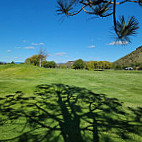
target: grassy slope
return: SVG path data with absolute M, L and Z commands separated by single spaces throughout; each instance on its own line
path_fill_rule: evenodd
M 12 94 L 16 91 L 20 90 L 27 94 L 28 95 L 32 94 L 35 89 L 35 86 L 42 84 L 60 83 L 70 85 L 72 86 L 83 87 L 92 91 L 96 93 L 100 93 L 108 95 L 110 97 L 114 97 L 119 99 L 124 102 L 128 106 L 134 107 L 138 106 L 142 106 L 141 101 L 142 103 L 142 90 L 141 86 L 142 82 L 142 72 L 136 71 L 112 71 L 96 72 L 92 72 L 83 70 L 53 69 L 46 69 L 32 66 L 22 65 L 4 65 L 0 66 L 0 96 L 3 96 L 7 94 Z M 17 131 L 13 129 L 17 127 L 20 131 L 22 129 L 18 126 L 14 125 L 15 126 L 10 126 L 8 125 L 4 127 L 1 127 L 0 132 L 2 135 L 1 134 L 0 138 L 4 139 L 8 137 L 18 136 L 17 135 Z M 137 141 L 138 141 L 142 138 L 136 136 L 132 134 L 131 136 Z M 14 132 L 8 133 L 6 132 L 9 128 Z M 119 139 L 116 141 L 120 141 Z
M 22 65 L 3 65 L 5 66 L 0 66 L 0 95 L 11 94 L 15 92 L 16 91 L 22 91 L 27 94 L 30 94 L 34 92 L 35 86 L 42 84 L 61 83 L 74 86 L 81 87 L 91 90 L 96 93 L 100 93 L 105 94 L 111 97 L 116 97 L 130 106 L 141 106 L 142 98 L 142 90 L 141 86 L 142 82 L 142 72 L 138 71 L 111 71 L 97 72 L 93 72 L 82 70 L 50 69 L 46 69 L 37 67 Z
M 131 64 L 138 63 L 142 63 L 142 46 L 140 47 L 139 47 L 134 51 L 127 55 L 114 62 L 114 64 L 120 64 L 124 66 L 131 66 Z

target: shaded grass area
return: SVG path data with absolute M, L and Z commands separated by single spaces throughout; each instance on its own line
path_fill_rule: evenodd
M 141 132 L 141 116 L 142 112 L 140 107 L 142 107 L 142 86 L 141 88 L 142 80 L 142 72 L 138 71 L 113 71 L 93 72 L 82 70 L 56 69 L 46 69 L 32 66 L 22 65 L 5 65 L 0 67 L 0 98 L 4 98 L 5 96 L 13 94 L 17 91 L 22 91 L 23 97 L 26 97 L 30 99 L 30 101 L 24 101 L 23 106 L 19 109 L 21 113 L 18 117 L 18 119 L 14 118 L 14 122 L 9 116 L 11 111 L 15 111 L 22 104 L 16 100 L 15 101 L 16 104 L 10 104 L 13 109 L 8 111 L 3 106 L 3 112 L 5 112 L 1 118 L 10 118 L 9 121 L 4 123 L 4 120 L 1 120 L 2 124 L 3 124 L 0 129 L 0 140 L 7 138 L 11 139 L 17 137 L 17 139 L 13 139 L 10 141 L 21 141 L 28 142 L 41 141 L 41 137 L 45 141 L 69 141 L 64 139 L 69 137 L 72 134 L 70 132 L 63 134 L 60 132 L 64 132 L 63 127 L 67 130 L 74 131 L 77 127 L 79 132 L 76 132 L 78 136 L 80 135 L 80 141 L 86 141 L 90 142 L 94 140 L 95 141 L 113 141 L 117 142 L 124 141 L 133 141 L 137 142 L 142 141 Z M 58 125 L 57 128 L 61 130 L 52 131 L 52 133 L 49 133 L 50 128 L 37 128 L 41 126 L 33 121 L 27 121 L 26 117 L 22 115 L 27 113 L 33 116 L 37 113 L 39 108 L 34 109 L 29 106 L 27 107 L 28 104 L 34 102 L 29 98 L 36 95 L 36 102 L 42 106 L 47 110 L 50 115 L 50 119 L 41 111 L 37 120 L 39 120 L 52 128 Z M 48 98 L 45 105 L 37 96 L 41 96 L 41 92 Z M 96 128 L 92 133 L 93 127 L 92 123 L 94 118 L 99 121 L 95 123 Z M 28 125 L 23 130 L 23 125 L 27 122 L 30 124 L 36 124 L 32 126 Z M 63 122 L 63 126 L 54 118 L 57 117 Z M 89 109 L 90 99 L 94 105 Z M 80 96 L 84 94 L 84 98 L 79 98 L 76 96 Z M 37 93 L 33 94 L 37 85 Z M 73 124 L 77 124 L 74 128 L 70 128 Z M 71 95 L 70 101 L 65 100 Z M 64 109 L 66 109 L 66 113 L 62 113 Z M 69 117 L 63 115 L 68 113 Z M 61 98 L 61 102 L 59 104 L 59 98 Z M 85 128 L 89 129 L 91 130 L 82 130 Z M 32 130 L 35 129 L 33 132 L 27 132 Z M 65 118 L 69 120 L 66 123 Z M 84 114 L 84 118 L 80 116 Z M 87 98 L 93 96 L 91 99 Z M 17 107 L 13 107 L 13 105 L 16 105 Z M 121 102 L 124 102 L 123 106 Z M 90 113 L 87 116 L 86 113 Z M 98 132 L 94 131 L 98 129 Z M 1 105 L 7 103 L 2 103 Z M 119 112 L 123 112 L 122 114 Z M 39 85 L 44 84 L 46 85 Z
M 123 106 L 119 100 L 115 98 L 109 98 L 104 94 L 98 94 L 94 93 L 87 89 L 83 88 L 77 87 L 61 84 L 43 84 L 37 86 L 35 92 L 33 96 L 27 97 L 20 91 L 16 92 L 14 95 L 10 95 L 1 98 L 0 106 L 1 116 L 0 123 L 2 126 L 6 126 L 9 124 L 20 126 L 21 130 L 21 135 L 19 132 L 19 135 L 11 138 L 2 138 L 0 141 L 4 141 L 33 142 L 35 141 L 40 142 L 51 142 L 56 141 L 63 142 L 61 141 L 70 142 L 94 142 L 107 141 L 111 142 L 122 141 L 136 141 L 136 138 L 142 140 L 141 136 L 142 134 L 142 108 L 128 108 Z M 30 127 L 30 130 L 26 129 Z M 20 124 L 23 123 L 23 126 Z M 9 127 L 8 129 L 10 133 Z

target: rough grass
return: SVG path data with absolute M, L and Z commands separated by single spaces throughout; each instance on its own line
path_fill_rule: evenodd
M 26 96 L 30 96 L 32 95 L 34 91 L 36 86 L 42 84 L 47 84 L 49 85 L 53 83 L 66 85 L 84 88 L 98 94 L 105 94 L 106 96 L 111 98 L 111 97 L 119 99 L 122 102 L 124 102 L 124 106 L 136 108 L 137 107 L 142 107 L 142 86 L 141 88 L 142 80 L 142 72 L 140 71 L 115 71 L 111 70 L 101 71 L 102 72 L 96 71 L 94 72 L 83 70 L 57 69 L 48 69 L 25 65 L 1 65 L 0 68 L 0 97 L 1 97 L 12 94 L 17 91 L 22 91 Z M 21 130 L 21 127 L 14 125 L 15 126 L 7 124 L 5 127 L 1 127 L 0 130 L 1 136 L 0 134 L 0 139 L 4 139 L 8 137 L 17 136 L 19 131 Z M 142 138 L 142 137 L 130 133 L 130 137 L 133 139 L 137 142 L 139 142 Z M 113 139 L 113 134 L 108 133 L 104 133 L 105 136 L 102 138 L 105 139 L 106 135 L 111 136 L 111 139 Z M 126 140 L 116 138 L 115 141 L 124 141 Z M 12 131 L 10 133 L 6 131 L 9 127 Z M 108 139 L 108 136 L 106 140 L 102 140 L 103 141 L 114 141 L 112 140 Z M 18 127 L 18 130 L 16 129 L 17 130 L 13 129 L 16 128 Z

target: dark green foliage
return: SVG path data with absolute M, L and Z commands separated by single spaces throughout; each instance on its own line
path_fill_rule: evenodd
M 138 68 L 138 70 L 142 70 L 142 64 L 140 64 Z
M 135 18 L 136 17 L 132 17 L 128 20 L 127 24 L 124 18 L 124 16 L 122 16 L 118 22 L 117 20 L 116 27 L 117 31 L 118 39 L 121 39 L 123 43 L 124 42 L 126 41 L 130 42 L 130 40 L 129 36 L 131 36 L 135 34 L 136 34 L 136 30 L 139 28 L 138 23 Z
M 112 67 L 116 70 L 122 70 L 123 68 L 124 67 L 120 64 L 117 64 Z
M 15 64 L 13 60 L 11 63 L 11 64 Z
M 53 61 L 44 61 L 42 64 L 43 67 L 48 68 L 56 68 L 57 66 L 57 64 Z
M 112 136 L 114 142 L 118 138 L 129 141 L 134 141 L 133 137 L 129 137 L 129 133 L 137 134 L 138 136 L 142 136 L 142 108 L 128 108 L 124 107 L 122 103 L 118 99 L 114 98 L 109 98 L 103 94 L 96 94 L 84 88 L 74 87 L 62 84 L 54 84 L 50 85 L 44 84 L 37 86 L 34 95 L 30 97 L 26 97 L 21 91 L 17 91 L 14 95 L 10 95 L 0 98 L 0 115 L 2 116 L 0 120 L 0 125 L 6 125 L 8 122 L 12 125 L 20 123 L 21 119 L 25 120 L 23 126 L 22 133 L 20 132 L 18 137 L 6 140 L 8 141 L 29 142 L 51 142 L 55 141 L 60 142 L 97 142 L 101 141 L 110 140 Z M 23 132 L 26 127 L 30 127 L 30 130 L 27 132 Z
M 73 69 L 84 69 L 86 65 L 84 61 L 81 59 L 79 59 L 75 61 L 72 66 Z
M 62 1 L 64 0 L 59 0 L 57 1 L 58 5 L 58 10 L 57 11 L 59 15 L 61 14 L 65 14 L 66 16 L 70 13 L 69 12 L 73 10 L 73 5 L 75 4 L 76 0 L 68 0 Z
M 105 3 L 107 4 L 103 3 L 101 3 L 97 5 L 91 7 L 92 12 L 89 13 L 88 11 L 88 14 L 93 14 L 97 16 L 104 17 L 106 17 L 112 14 L 112 12 L 108 12 L 111 10 L 112 6 L 110 3 Z

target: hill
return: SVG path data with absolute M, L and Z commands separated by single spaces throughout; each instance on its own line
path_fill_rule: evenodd
M 140 66 L 138 65 L 142 64 L 142 46 L 141 46 L 137 48 L 136 49 L 136 50 L 125 56 L 114 62 L 115 65 L 122 65 L 124 67 L 131 66 L 135 66 L 133 65 Z

